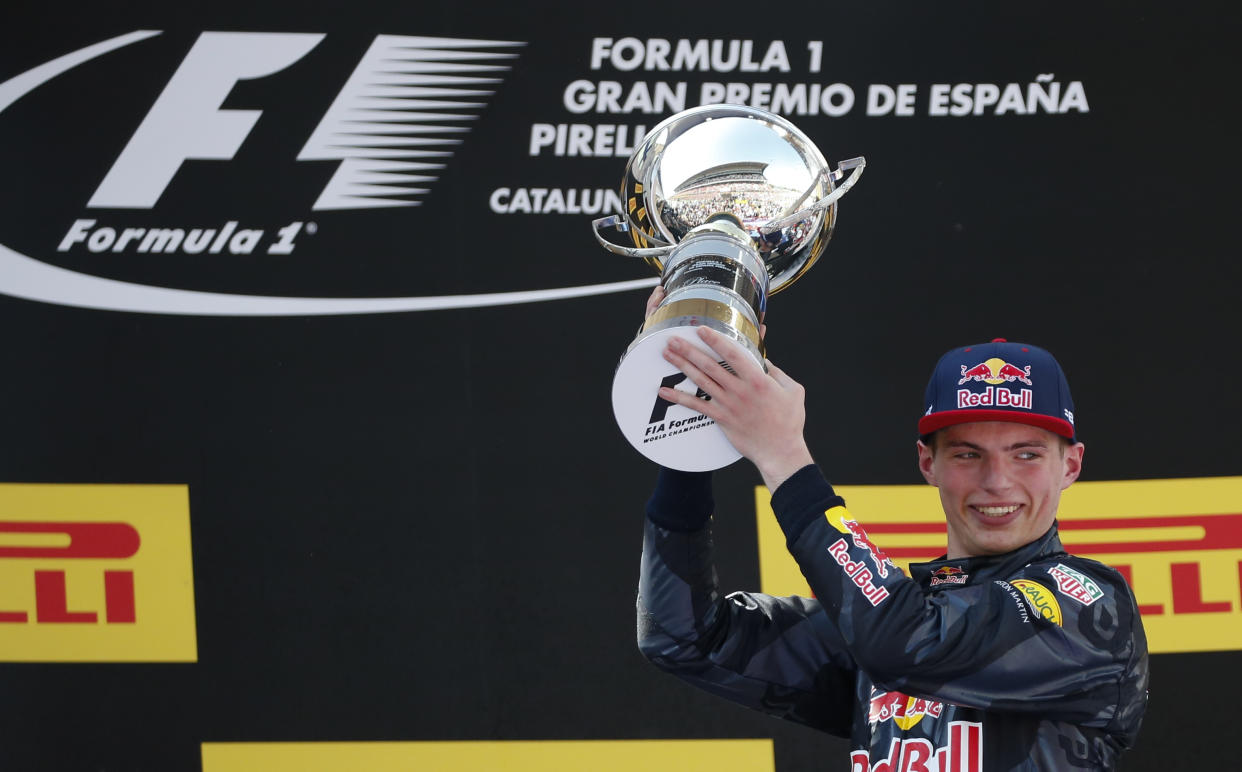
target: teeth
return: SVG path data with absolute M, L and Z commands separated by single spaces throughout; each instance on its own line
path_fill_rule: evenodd
M 1017 510 L 1020 505 L 1010 505 L 1008 506 L 980 506 L 974 507 L 981 513 L 988 516 L 1001 516 L 1009 514 Z

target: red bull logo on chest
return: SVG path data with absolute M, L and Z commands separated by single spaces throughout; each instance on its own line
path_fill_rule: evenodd
M 929 584 L 931 586 L 946 585 L 944 584 L 960 585 L 965 584 L 969 576 L 962 568 L 951 566 L 944 566 L 932 572 Z
M 865 749 L 854 750 L 851 754 L 851 772 L 981 772 L 983 765 L 983 736 L 982 724 L 977 722 L 954 721 L 949 723 L 945 746 L 935 747 L 931 740 L 920 738 L 892 738 L 885 757 L 877 758 Z
M 942 702 L 916 697 L 912 697 L 898 691 L 878 692 L 873 686 L 869 712 L 869 722 L 874 724 L 892 719 L 899 728 L 909 730 L 924 717 L 938 718 L 942 715 L 944 707 Z

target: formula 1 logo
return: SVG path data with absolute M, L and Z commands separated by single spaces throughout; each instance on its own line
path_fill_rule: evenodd
M 520 42 L 378 35 L 298 155 L 298 160 L 336 160 L 342 163 L 313 206 L 314 210 L 418 205 L 469 125 L 483 103 L 477 100 L 489 96 Z M 326 36 L 322 34 L 287 33 L 203 32 L 89 201 L 91 208 L 152 208 L 186 160 L 232 160 L 260 117 L 261 110 L 223 110 L 220 106 L 239 81 L 270 76 L 299 61 Z M 139 39 L 159 33 L 144 31 Z
M 663 423 L 666 419 L 668 408 L 676 404 L 658 396 L 658 391 L 648 423 L 646 434 L 652 434 L 665 430 Z M 663 377 L 659 387 L 675 388 L 687 380 L 687 376 L 679 371 Z M 707 401 L 711 399 L 705 391 L 695 386 L 695 397 Z
M 0 485 L 0 661 L 55 662 L 84 661 L 196 661 L 196 642 L 187 496 L 185 486 L 4 485 Z
M 336 162 L 332 176 L 307 205 L 306 215 L 263 223 L 248 209 L 210 222 L 168 221 L 169 213 L 153 212 L 188 166 L 204 161 L 234 162 L 260 122 L 272 118 L 267 109 L 235 109 L 223 107 L 239 84 L 276 77 L 305 59 L 327 37 L 324 33 L 201 32 L 91 195 L 78 205 L 88 210 L 68 222 L 48 246 L 67 259 L 175 254 L 192 260 L 205 256 L 289 255 L 320 230 L 310 213 L 416 207 L 424 204 L 526 43 L 384 34 L 375 37 L 308 136 L 289 147 L 289 157 L 297 162 Z M 412 297 L 292 297 L 173 289 L 179 277 L 143 283 L 110 279 L 47 263 L 0 243 L 0 293 L 37 301 L 88 308 L 165 314 L 275 316 L 380 313 L 477 307 L 578 297 L 650 286 L 652 279 L 524 291 Z M 0 114 L 37 88 L 99 57 L 160 35 L 160 30 L 138 30 L 68 53 L 0 83 Z M 64 213 L 54 209 L 42 219 L 60 221 Z

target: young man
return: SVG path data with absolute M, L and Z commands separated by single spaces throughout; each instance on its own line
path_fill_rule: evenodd
M 1043 349 L 1001 341 L 951 350 L 938 364 L 927 387 L 926 412 L 919 423 L 918 462 L 922 474 L 939 491 L 948 527 L 946 556 L 912 568 L 909 578 L 893 565 L 853 518 L 813 462 L 803 437 L 803 388 L 773 365 L 765 375 L 731 341 L 705 327 L 697 331 L 718 358 L 676 339 L 665 355 L 712 399 L 663 388 L 660 396 L 714 418 L 738 450 L 756 465 L 772 494 L 773 509 L 815 598 L 779 598 L 747 592 L 720 597 L 712 568 L 709 520 L 712 508 L 710 475 L 663 470 L 648 506 L 638 605 L 640 650 L 656 665 L 722 697 L 853 740 L 851 772 L 989 772 L 993 770 L 1110 770 L 1135 739 L 1146 704 L 1147 649 L 1135 601 L 1123 577 L 1105 565 L 1069 555 L 1060 547 L 1055 520 L 1061 492 L 1079 476 L 1084 450 L 1075 435 L 1069 390 L 1058 363 Z M 737 371 L 735 376 L 717 363 L 723 358 Z

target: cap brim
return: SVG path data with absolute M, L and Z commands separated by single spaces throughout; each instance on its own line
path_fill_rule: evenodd
M 1029 425 L 1044 429 L 1074 441 L 1076 436 L 1074 426 L 1065 420 L 1038 414 L 1027 414 L 1004 410 L 986 409 L 962 409 L 938 412 L 925 416 L 919 420 L 918 429 L 920 435 L 925 435 L 950 426 L 965 423 L 992 421 L 1016 423 Z

